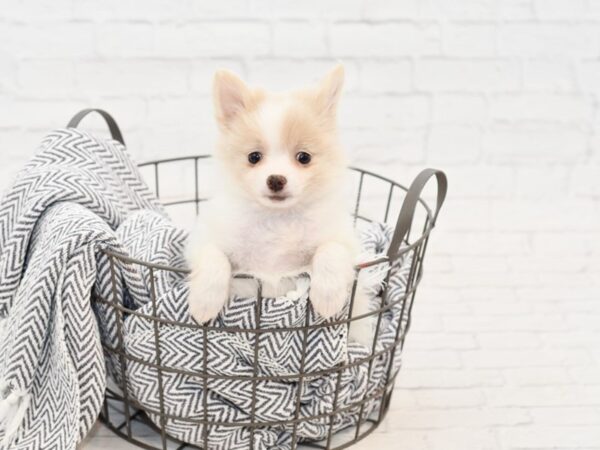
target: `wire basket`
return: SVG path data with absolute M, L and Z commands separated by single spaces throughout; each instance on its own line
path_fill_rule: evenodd
M 332 319 L 320 325 L 307 324 L 288 330 L 300 332 L 303 336 L 300 372 L 292 376 L 260 376 L 258 361 L 260 335 L 283 330 L 260 329 L 260 317 L 262 308 L 261 283 L 257 279 L 256 328 L 227 329 L 232 333 L 250 334 L 254 336 L 254 360 L 252 376 L 240 377 L 253 384 L 252 401 L 247 422 L 216 422 L 210 416 L 205 396 L 200 420 L 165 413 L 165 398 L 164 373 L 178 369 L 161 364 L 159 328 L 168 322 L 156 316 L 144 316 L 154 326 L 154 344 L 157 350 L 153 368 L 157 369 L 159 410 L 152 410 L 136 401 L 128 393 L 127 364 L 134 360 L 125 350 L 123 333 L 125 316 L 140 314 L 110 299 L 93 295 L 93 301 L 113 309 L 116 317 L 119 345 L 115 348 L 103 345 L 104 354 L 120 361 L 120 380 L 109 383 L 100 419 L 110 429 L 125 440 L 147 449 L 210 449 L 210 426 L 248 427 L 251 433 L 249 449 L 256 449 L 254 434 L 258 428 L 270 426 L 286 426 L 292 431 L 291 450 L 301 446 L 331 450 L 345 448 L 367 436 L 382 422 L 389 408 L 395 380 L 398 373 L 394 359 L 399 358 L 411 323 L 411 315 L 415 293 L 422 276 L 423 261 L 430 234 L 446 195 L 447 181 L 444 172 L 428 168 L 419 174 L 408 189 L 393 180 L 365 170 L 352 167 L 356 181 L 354 216 L 356 226 L 373 221 L 387 223 L 395 216 L 392 238 L 387 254 L 362 263 L 355 267 L 356 276 L 354 281 L 348 314 L 343 319 Z M 202 198 L 200 185 L 202 165 L 211 160 L 207 154 L 151 161 L 139 165 L 140 170 L 150 172 L 149 182 L 167 210 L 187 211 L 192 217 L 197 214 L 206 198 Z M 355 320 L 376 320 L 374 339 L 368 355 L 357 361 L 341 363 L 324 371 L 312 372 L 304 369 L 307 352 L 307 332 L 318 327 L 331 327 L 348 326 Z M 363 270 L 379 266 L 388 268 L 398 261 L 408 262 L 408 276 L 403 294 L 391 302 L 387 301 L 390 270 L 386 272 L 380 307 L 368 313 L 353 317 L 352 310 L 358 277 Z M 257 381 L 282 380 L 288 383 L 298 383 L 298 392 L 293 419 L 267 422 L 255 418 Z M 383 382 L 378 389 L 358 401 L 343 407 L 337 405 L 341 376 L 344 371 L 357 364 L 367 364 L 370 377 L 374 359 L 386 357 L 387 365 Z M 326 413 L 309 417 L 300 417 L 302 385 L 305 381 L 325 374 L 337 376 L 332 407 Z M 167 198 L 161 191 L 161 175 L 175 165 L 187 167 L 186 172 L 191 179 L 187 195 Z M 203 427 L 202 442 L 192 445 L 168 435 L 164 427 L 167 420 L 188 421 Z M 383 314 L 395 304 L 401 309 L 392 344 L 376 351 L 376 341 Z M 158 271 L 186 272 L 179 268 L 153 264 L 102 249 L 112 266 L 120 262 L 145 268 L 153 277 Z M 328 431 L 324 439 L 317 442 L 301 440 L 297 433 L 298 425 L 316 419 L 329 421 Z M 205 344 L 202 357 L 204 370 L 196 374 L 206 392 L 209 383 L 225 377 L 207 371 L 208 358 Z M 358 422 L 350 429 L 334 432 L 333 418 L 358 412 Z M 437 198 L 435 208 L 431 209 L 422 197 L 423 188 L 433 176 L 437 182 Z M 107 121 L 114 139 L 124 142 L 116 124 L 108 115 Z M 204 336 L 213 328 L 207 325 L 194 325 Z M 81 114 L 68 126 L 75 126 L 85 114 Z M 376 407 L 367 412 L 365 406 L 375 401 Z M 152 294 L 152 302 L 156 312 L 156 295 Z M 159 424 L 149 419 L 151 415 L 159 418 Z M 167 323 L 174 327 L 178 323 Z

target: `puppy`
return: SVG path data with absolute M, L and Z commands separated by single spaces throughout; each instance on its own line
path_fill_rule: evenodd
M 309 297 L 316 312 L 326 319 L 339 312 L 347 301 L 354 276 L 354 264 L 360 250 L 349 214 L 344 206 L 342 182 L 346 167 L 346 159 L 338 141 L 336 112 L 342 89 L 344 74 L 343 66 L 338 65 L 315 87 L 283 93 L 275 93 L 250 88 L 232 72 L 218 71 L 215 76 L 213 89 L 214 103 L 219 132 L 216 154 L 220 185 L 219 192 L 207 203 L 207 210 L 190 235 L 186 256 L 191 269 L 189 302 L 191 314 L 197 322 L 202 323 L 217 316 L 228 300 L 232 291 L 240 295 L 256 295 L 256 284 L 232 283 L 232 273 L 250 273 L 263 281 L 263 297 L 282 296 L 295 288 L 294 277 L 303 272 L 309 273 L 311 278 Z M 359 341 L 369 340 L 366 318 L 351 325 L 351 334 Z M 365 295 L 360 291 L 355 300 L 353 316 L 365 313 L 368 307 Z

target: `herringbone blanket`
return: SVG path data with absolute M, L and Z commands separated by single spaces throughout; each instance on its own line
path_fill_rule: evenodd
M 335 395 L 337 374 L 330 372 L 337 364 L 366 358 L 371 351 L 358 343 L 347 343 L 345 326 L 313 328 L 306 335 L 299 329 L 259 334 L 258 369 L 253 369 L 255 334 L 232 331 L 259 326 L 266 329 L 289 328 L 322 323 L 308 306 L 309 280 L 298 278 L 296 291 L 283 298 L 263 299 L 258 319 L 255 298 L 234 298 L 205 334 L 189 317 L 184 274 L 152 269 L 108 257 L 104 249 L 154 263 L 185 268 L 182 256 L 186 233 L 171 222 L 118 141 L 102 141 L 80 130 L 63 129 L 46 136 L 37 155 L 20 173 L 0 204 L 0 429 L 1 449 L 74 449 L 96 420 L 103 401 L 107 375 L 125 390 L 130 401 L 150 411 L 149 417 L 173 436 L 187 442 L 202 444 L 205 436 L 202 421 L 235 422 L 241 426 L 213 425 L 206 430 L 210 449 L 246 449 L 251 439 L 252 410 L 256 421 L 274 424 L 257 428 L 252 438 L 256 449 L 289 449 L 296 419 L 315 417 L 298 425 L 295 431 L 300 440 L 320 439 L 327 435 L 333 403 L 339 410 L 381 389 L 387 377 L 388 353 L 374 359 L 369 377 L 367 363 L 352 366 L 342 372 L 339 393 Z M 376 352 L 393 344 L 402 309 L 398 303 L 384 314 L 378 337 Z M 372 255 L 383 252 L 390 239 L 389 229 L 375 224 L 364 233 L 365 250 Z M 388 297 L 391 301 L 404 293 L 408 263 L 393 268 Z M 333 431 L 357 423 L 357 407 L 333 416 Z M 126 306 L 140 314 L 124 314 L 122 323 L 117 320 L 117 311 L 102 301 L 90 302 L 91 297 Z M 122 346 L 131 358 L 123 359 L 102 351 L 102 345 L 109 349 Z M 381 287 L 381 276 L 373 276 L 371 286 L 375 306 Z M 376 401 L 366 402 L 363 417 L 377 406 Z M 322 373 L 297 380 L 300 371 Z M 274 377 L 253 383 L 247 376 Z M 300 357 L 304 339 L 309 350 L 305 358 Z M 396 356 L 393 371 L 399 368 L 400 358 Z M 296 404 L 300 401 L 300 415 L 296 418 Z M 149 316 L 160 316 L 161 322 L 150 320 Z

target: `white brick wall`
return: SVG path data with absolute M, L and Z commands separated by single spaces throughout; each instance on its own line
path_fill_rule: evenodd
M 4 188 L 47 130 L 64 125 L 75 111 L 86 106 L 104 107 L 118 118 L 133 155 L 140 160 L 206 151 L 214 140 L 209 91 L 211 75 L 216 67 L 229 67 L 256 84 L 285 88 L 316 79 L 337 59 L 346 63 L 348 83 L 341 111 L 344 142 L 355 163 L 408 182 L 422 167 L 433 166 L 447 170 L 451 191 L 430 246 L 425 279 L 414 310 L 414 324 L 406 348 L 405 364 L 391 412 L 381 430 L 355 448 L 474 449 L 600 449 L 600 55 L 600 2 L 593 0 L 313 0 L 306 1 L 246 0 L 219 1 L 115 0 L 2 0 L 0 20 L 0 188 Z M 116 447 L 104 430 L 98 430 L 86 448 Z M 88 127 L 101 130 L 100 122 L 89 119 Z

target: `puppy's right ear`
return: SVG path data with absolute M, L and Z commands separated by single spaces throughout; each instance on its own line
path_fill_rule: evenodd
M 220 126 L 227 127 L 233 118 L 249 106 L 250 96 L 250 91 L 245 83 L 235 74 L 227 70 L 220 70 L 215 73 L 213 85 L 213 97 L 214 101 L 216 118 Z

